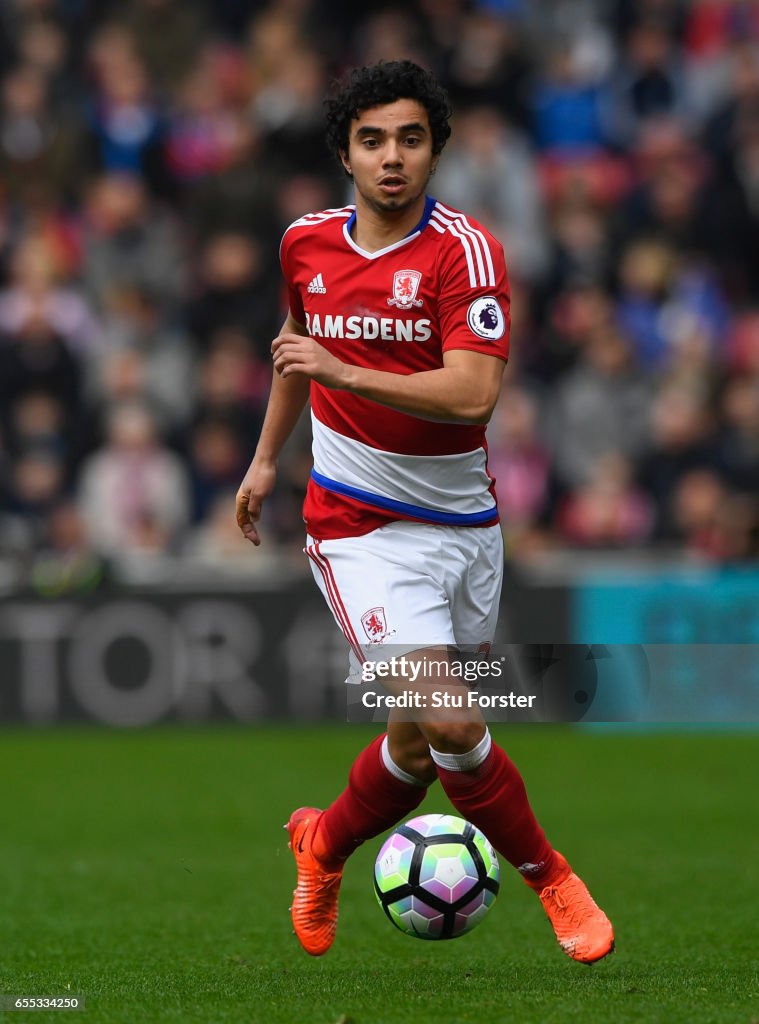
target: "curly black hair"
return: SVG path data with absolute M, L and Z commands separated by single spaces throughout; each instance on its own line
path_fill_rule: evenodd
M 400 99 L 412 99 L 421 104 L 428 113 L 432 137 L 432 149 L 434 156 L 441 152 L 451 133 L 449 122 L 451 110 L 446 92 L 431 73 L 409 60 L 385 61 L 352 70 L 345 78 L 335 83 L 331 92 L 325 101 L 326 113 L 326 144 L 333 155 L 340 163 L 340 154 L 348 152 L 350 124 L 363 111 L 373 107 L 392 103 Z

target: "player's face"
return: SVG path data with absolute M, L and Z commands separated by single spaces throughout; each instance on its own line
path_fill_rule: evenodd
M 428 115 L 424 107 L 415 100 L 401 99 L 390 104 L 374 107 L 363 111 L 351 122 L 348 153 L 343 155 L 344 166 L 352 175 L 359 196 L 376 212 L 388 214 L 408 210 L 423 201 L 427 185 L 438 158 L 432 154 L 432 138 Z

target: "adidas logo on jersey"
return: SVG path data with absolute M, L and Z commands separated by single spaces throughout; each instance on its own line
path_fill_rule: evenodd
M 327 290 L 323 280 L 322 274 L 318 273 L 309 284 L 306 291 L 310 294 L 326 294 Z

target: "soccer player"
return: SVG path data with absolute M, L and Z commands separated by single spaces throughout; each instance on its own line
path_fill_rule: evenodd
M 420 660 L 463 645 L 476 649 L 492 642 L 499 607 L 503 553 L 493 479 L 488 474 L 484 431 L 499 395 L 508 348 L 509 294 L 503 248 L 478 222 L 428 196 L 427 188 L 450 132 L 448 101 L 434 77 L 410 61 L 380 63 L 352 71 L 327 100 L 327 142 L 354 184 L 355 204 L 304 216 L 286 229 L 280 258 L 289 293 L 289 314 L 272 347 L 275 375 L 258 447 L 237 495 L 237 520 L 244 536 L 258 546 L 261 506 L 274 487 L 278 454 L 311 397 L 314 466 L 304 504 L 308 554 L 314 577 L 349 644 L 353 670 L 366 658 L 379 659 L 387 642 Z M 429 785 L 438 779 L 458 813 L 478 826 L 538 895 L 563 950 L 575 960 L 592 964 L 614 949 L 612 925 L 563 856 L 549 844 L 530 807 L 521 776 L 476 711 L 443 717 L 420 711 L 417 722 L 391 713 L 387 730 L 356 757 L 344 791 L 324 812 L 308 806 L 294 811 L 287 826 L 298 872 L 292 910 L 295 933 L 308 954 L 323 955 L 334 941 L 343 864 L 359 844 L 391 827 L 419 806 Z

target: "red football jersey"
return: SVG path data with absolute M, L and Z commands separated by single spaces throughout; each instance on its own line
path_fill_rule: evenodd
M 351 237 L 356 207 L 349 206 L 304 216 L 286 229 L 281 248 L 281 262 L 288 289 L 291 314 L 317 341 L 344 362 L 405 375 L 442 367 L 446 349 L 466 349 L 507 359 L 510 318 L 507 273 L 501 244 L 476 221 L 428 197 L 422 219 L 410 235 L 372 254 L 361 249 Z M 493 480 L 488 473 L 485 426 L 434 422 L 400 412 L 346 391 L 333 390 L 311 381 L 314 466 L 303 511 L 309 533 L 318 540 L 361 535 L 398 518 L 460 526 L 488 526 L 499 521 Z

